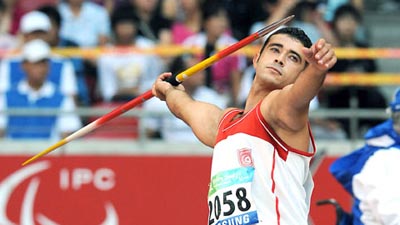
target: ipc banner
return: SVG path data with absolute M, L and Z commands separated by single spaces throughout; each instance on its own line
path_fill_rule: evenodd
M 18 156 L 0 156 L 0 225 L 7 225 L 152 225 L 202 225 L 207 224 L 208 209 L 207 202 L 207 196 L 211 158 L 196 156 L 191 157 L 153 156 L 83 156 L 47 157 L 22 167 L 21 163 L 28 157 Z
M 72 156 L 57 157 L 47 156 L 22 168 L 21 163 L 26 160 L 29 156 L 2 156 L 0 158 L 0 225 L 203 225 L 208 224 L 208 212 L 207 197 L 211 159 L 209 156 Z M 334 158 L 326 157 L 314 176 L 315 186 L 311 204 L 310 225 L 335 225 L 335 209 L 331 206 L 317 206 L 316 202 L 321 199 L 336 198 L 346 209 L 350 209 L 351 200 L 347 194 L 328 172 L 328 168 Z

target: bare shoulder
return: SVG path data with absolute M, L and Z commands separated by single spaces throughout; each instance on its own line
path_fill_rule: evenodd
M 262 111 L 266 111 L 271 112 L 270 108 L 274 109 L 274 107 L 278 107 L 284 104 L 285 104 L 285 97 L 290 89 L 290 87 L 293 85 L 288 85 L 282 89 L 277 89 L 272 91 L 262 99 L 262 103 L 261 108 Z
M 287 85 L 282 89 L 278 89 L 271 92 L 263 98 L 260 108 L 263 116 L 266 121 L 272 126 L 282 126 L 282 123 L 290 112 L 291 105 L 290 96 L 290 90 L 293 85 Z

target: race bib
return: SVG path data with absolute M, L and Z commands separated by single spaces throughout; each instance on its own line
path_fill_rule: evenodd
M 254 202 L 252 198 L 251 185 L 254 175 L 254 167 L 244 167 L 221 172 L 213 176 L 211 180 L 209 194 L 208 193 L 209 216 L 209 225 L 248 225 L 258 223 L 258 217 Z

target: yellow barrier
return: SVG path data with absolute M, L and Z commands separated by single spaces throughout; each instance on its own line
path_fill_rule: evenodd
M 400 73 L 329 73 L 326 78 L 324 85 L 333 86 L 347 86 L 351 85 L 362 86 L 377 86 L 382 85 L 389 86 L 394 85 L 392 86 L 400 85 Z
M 151 48 L 121 47 L 77 48 L 54 48 L 53 53 L 68 57 L 80 57 L 90 59 L 96 58 L 102 54 L 130 54 L 134 53 L 139 54 L 155 54 L 163 57 L 174 56 L 185 53 L 191 53 L 198 54 L 202 53 L 202 48 L 188 48 L 181 45 L 169 45 L 167 46 L 158 46 Z M 324 84 L 328 86 L 353 85 L 362 86 L 385 85 L 400 85 L 400 73 L 329 73 Z M 339 59 L 400 59 L 400 48 L 336 48 L 335 51 Z M 233 54 L 240 54 L 251 57 L 259 50 L 261 46 L 255 45 L 245 47 Z M 6 51 L 0 51 L 0 58 L 3 57 L 19 54 L 18 50 Z
M 68 57 L 96 58 L 101 54 L 129 54 L 133 53 L 142 54 L 156 54 L 164 57 L 177 55 L 185 53 L 192 53 L 197 54 L 202 53 L 202 48 L 188 48 L 181 45 L 170 45 L 166 46 L 157 46 L 153 48 L 145 48 L 147 49 L 132 47 L 109 47 L 87 48 L 53 48 L 54 53 Z M 400 58 L 400 48 L 336 48 L 335 51 L 339 59 L 396 59 Z M 248 57 L 252 57 L 261 47 L 257 45 L 244 47 L 235 54 L 242 54 Z M 18 50 L 5 51 L 0 49 L 0 57 L 4 57 L 12 55 L 18 54 Z
M 400 49 L 396 48 L 337 48 L 336 47 L 335 52 L 338 58 L 343 59 L 395 59 L 400 58 Z

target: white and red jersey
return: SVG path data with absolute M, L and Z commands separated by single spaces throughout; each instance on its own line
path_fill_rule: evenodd
M 222 225 L 241 225 L 254 224 L 277 225 L 307 225 L 311 196 L 313 185 L 312 175 L 309 168 L 310 161 L 315 152 L 315 144 L 310 130 L 310 147 L 309 152 L 300 151 L 289 146 L 279 138 L 261 115 L 260 104 L 239 119 L 233 120 L 243 110 L 232 110 L 226 113 L 220 123 L 216 144 L 214 148 L 208 204 L 209 208 L 209 225 L 215 224 Z

